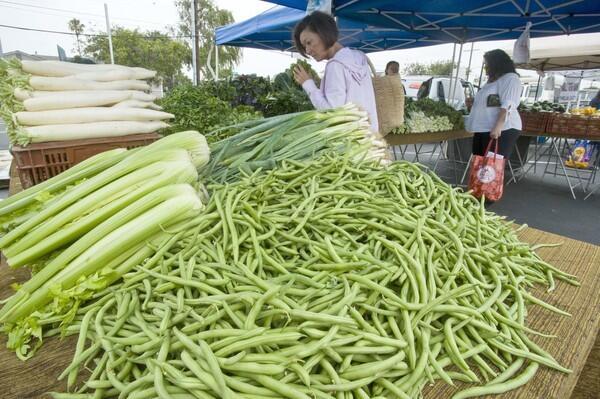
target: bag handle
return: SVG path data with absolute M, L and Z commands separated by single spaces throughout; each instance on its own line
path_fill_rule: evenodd
M 498 153 L 498 144 L 499 140 L 497 139 L 490 139 L 486 148 L 484 155 L 485 158 L 491 148 L 492 142 L 495 142 L 494 159 L 496 158 L 496 154 Z
M 376 70 L 373 63 L 372 62 L 369 58 L 369 57 L 365 55 L 367 62 L 372 74 L 372 77 L 376 77 Z

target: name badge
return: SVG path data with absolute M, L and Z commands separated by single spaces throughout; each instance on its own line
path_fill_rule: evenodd
M 490 107 L 498 107 L 501 105 L 500 98 L 498 94 L 489 94 L 487 98 L 487 106 Z

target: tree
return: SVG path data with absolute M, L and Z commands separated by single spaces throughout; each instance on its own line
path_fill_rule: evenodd
M 82 55 L 81 51 L 81 47 L 80 36 L 84 31 L 85 25 L 81 23 L 81 21 L 75 18 L 72 18 L 68 23 L 69 30 L 73 32 L 75 34 L 76 38 L 77 45 L 78 51 L 78 55 L 80 56 Z
M 196 0 L 196 34 L 198 38 L 197 59 L 197 63 L 201 76 L 206 77 L 211 77 L 210 68 L 214 69 L 216 59 L 216 55 L 214 50 L 215 42 L 215 28 L 225 25 L 233 23 L 234 19 L 230 11 L 220 9 L 214 5 L 212 0 Z M 217 46 L 219 63 L 219 76 L 230 76 L 234 67 L 241 59 L 241 51 L 238 47 L 224 46 Z M 187 37 L 192 37 L 191 24 L 192 26 L 191 9 L 192 0 L 174 0 L 178 10 L 180 21 L 178 28 L 180 35 Z
M 405 66 L 404 70 L 404 74 L 407 75 L 426 75 L 427 73 L 427 66 L 424 64 L 417 62 L 413 63 L 411 63 Z
M 447 60 L 443 61 L 437 61 L 430 64 L 429 63 L 429 68 L 430 74 L 435 75 L 450 76 L 452 72 L 453 68 L 453 65 L 451 60 Z
M 162 79 L 164 86 L 169 89 L 182 82 L 189 82 L 182 72 L 182 67 L 191 65 L 191 50 L 181 41 L 175 40 L 166 34 L 158 31 L 141 32 L 120 27 L 115 27 L 112 32 L 112 39 L 115 63 L 130 66 L 138 66 L 157 71 L 157 78 Z M 89 37 L 85 49 L 85 53 L 97 60 L 110 64 L 110 55 L 108 37 L 103 35 Z
M 438 61 L 427 64 L 419 63 L 419 62 L 408 64 L 404 69 L 404 74 L 409 75 L 433 75 L 450 76 L 452 72 L 452 60 L 446 60 L 444 61 Z

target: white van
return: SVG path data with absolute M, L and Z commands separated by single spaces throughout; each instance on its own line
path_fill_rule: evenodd
M 407 76 L 402 79 L 406 91 L 406 95 L 414 99 L 429 98 L 437 101 L 441 101 L 447 103 L 457 110 L 467 110 L 465 99 L 469 98 L 473 99 L 475 95 L 475 89 L 472 83 L 461 79 L 458 80 L 459 84 L 454 91 L 454 98 L 450 99 L 450 78 L 442 76 L 413 75 Z
M 521 96 L 521 102 L 530 105 L 538 101 L 542 101 L 557 102 L 560 94 L 560 88 L 564 81 L 564 77 L 557 75 L 548 75 L 540 80 L 539 77 L 533 76 L 521 76 L 520 78 L 523 88 Z M 538 86 L 538 82 L 541 84 Z

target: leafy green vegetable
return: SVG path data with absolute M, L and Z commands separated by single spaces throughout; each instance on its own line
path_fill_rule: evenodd
M 300 85 L 297 84 L 294 79 L 294 69 L 299 66 L 305 69 L 309 74 L 314 81 L 317 86 L 319 86 L 321 81 L 318 75 L 312 68 L 310 64 L 305 60 L 300 59 L 295 63 L 291 64 L 285 71 L 277 75 L 274 80 L 272 86 L 274 91 L 284 91 L 289 90 L 295 88 L 300 90 Z
M 259 118 L 263 115 L 252 107 L 248 106 L 233 107 L 230 103 L 213 95 L 207 85 L 196 86 L 188 85 L 183 85 L 175 88 L 159 102 L 165 111 L 174 114 L 175 118 L 170 127 L 162 133 L 169 134 L 184 130 L 196 130 L 204 134 L 223 126 L 227 126 L 248 120 Z M 207 134 L 208 142 L 220 139 Z M 218 90 L 229 90 L 224 84 Z
M 309 74 L 318 86 L 320 85 L 320 78 L 307 61 L 300 59 L 274 78 L 272 86 L 272 92 L 268 95 L 262 98 L 263 108 L 263 112 L 267 117 L 310 110 L 314 108 L 308 96 L 301 87 L 294 79 L 293 72 L 297 66 L 303 67 Z
M 417 101 L 407 98 L 405 101 L 405 122 L 402 127 L 396 129 L 391 133 L 398 134 L 433 132 L 451 130 L 456 129 L 456 130 L 464 128 L 464 120 L 461 113 L 445 103 L 426 98 Z
M 291 88 L 287 91 L 279 91 L 271 93 L 267 96 L 263 97 L 262 101 L 264 108 L 264 115 L 267 117 L 310 110 L 314 108 L 307 94 L 303 90 L 295 88 Z
M 245 105 L 254 107 L 257 111 L 262 111 L 260 99 L 271 91 L 271 83 L 268 77 L 263 77 L 253 74 L 251 75 L 241 75 L 232 80 L 231 83 L 235 90 L 235 96 L 231 104 L 232 106 Z
M 564 105 L 556 103 L 553 103 L 549 101 L 540 101 L 534 103 L 531 105 L 526 105 L 525 103 L 521 102 L 518 108 L 519 111 L 540 112 L 554 112 L 563 113 L 567 111 Z

